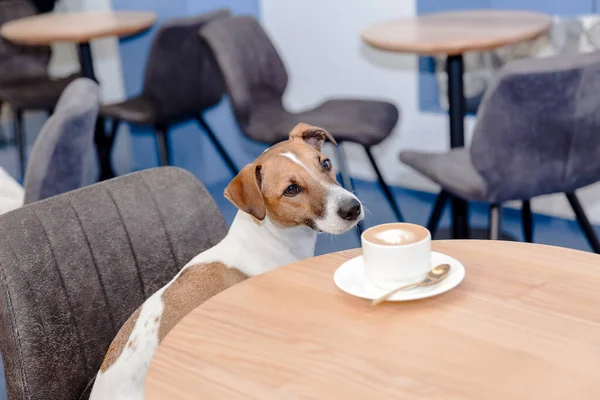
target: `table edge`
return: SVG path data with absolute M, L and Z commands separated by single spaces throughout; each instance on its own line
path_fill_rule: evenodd
M 152 11 L 118 10 L 116 11 L 88 11 L 61 13 L 56 13 L 40 14 L 21 18 L 6 22 L 0 26 L 0 36 L 13 43 L 28 46 L 45 46 L 54 43 L 64 42 L 79 43 L 85 43 L 95 39 L 99 39 L 107 37 L 115 36 L 120 38 L 127 37 L 144 32 L 152 27 L 158 19 L 157 14 Z M 39 37 L 28 36 L 26 37 L 15 37 L 7 33 L 7 30 L 24 23 L 29 23 L 43 17 L 58 15 L 67 15 L 65 14 L 90 15 L 94 14 L 99 15 L 122 14 L 122 15 L 133 14 L 138 14 L 141 18 L 146 16 L 146 20 L 126 29 L 122 29 L 122 33 L 104 32 L 98 34 L 76 35 L 56 35 L 50 39 L 39 40 Z

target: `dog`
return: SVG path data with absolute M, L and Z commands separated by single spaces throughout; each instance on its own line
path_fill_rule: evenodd
M 244 167 L 225 189 L 224 196 L 239 209 L 227 235 L 220 243 L 196 256 L 167 284 L 144 302 L 128 319 L 113 340 L 97 375 L 89 400 L 143 400 L 145 379 L 148 367 L 160 343 L 174 326 L 187 314 L 206 300 L 237 283 L 275 268 L 314 256 L 317 232 L 340 234 L 352 229 L 364 216 L 362 205 L 356 196 L 339 185 L 331 161 L 320 151 L 326 139 L 336 144 L 332 136 L 322 128 L 300 123 L 289 133 L 289 139 L 270 147 L 252 163 Z

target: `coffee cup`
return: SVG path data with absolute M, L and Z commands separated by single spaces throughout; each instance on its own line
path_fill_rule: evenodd
M 373 227 L 364 231 L 361 236 L 365 277 L 374 285 L 384 289 L 392 289 L 402 285 L 415 283 L 423 279 L 431 268 L 431 233 L 423 226 L 407 223 L 390 223 Z

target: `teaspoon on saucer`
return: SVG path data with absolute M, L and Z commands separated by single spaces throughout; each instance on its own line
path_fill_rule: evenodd
M 441 264 L 432 268 L 427 274 L 424 279 L 419 282 L 399 287 L 391 291 L 376 299 L 371 302 L 371 306 L 375 306 L 388 299 L 392 296 L 400 291 L 412 288 L 427 286 L 433 285 L 443 280 L 449 274 L 450 268 L 450 264 Z

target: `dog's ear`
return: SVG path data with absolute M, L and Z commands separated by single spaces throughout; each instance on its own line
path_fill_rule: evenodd
M 310 125 L 303 123 L 299 123 L 294 127 L 290 133 L 289 138 L 291 140 L 301 139 L 308 144 L 320 151 L 326 139 L 327 139 L 334 144 L 337 144 L 335 140 L 328 131 L 322 128 L 315 126 Z
M 260 190 L 261 182 L 261 166 L 256 164 L 251 164 L 244 167 L 234 179 L 229 183 L 223 195 L 239 209 L 251 215 L 260 221 L 264 220 L 266 213 L 266 208 L 263 197 Z

